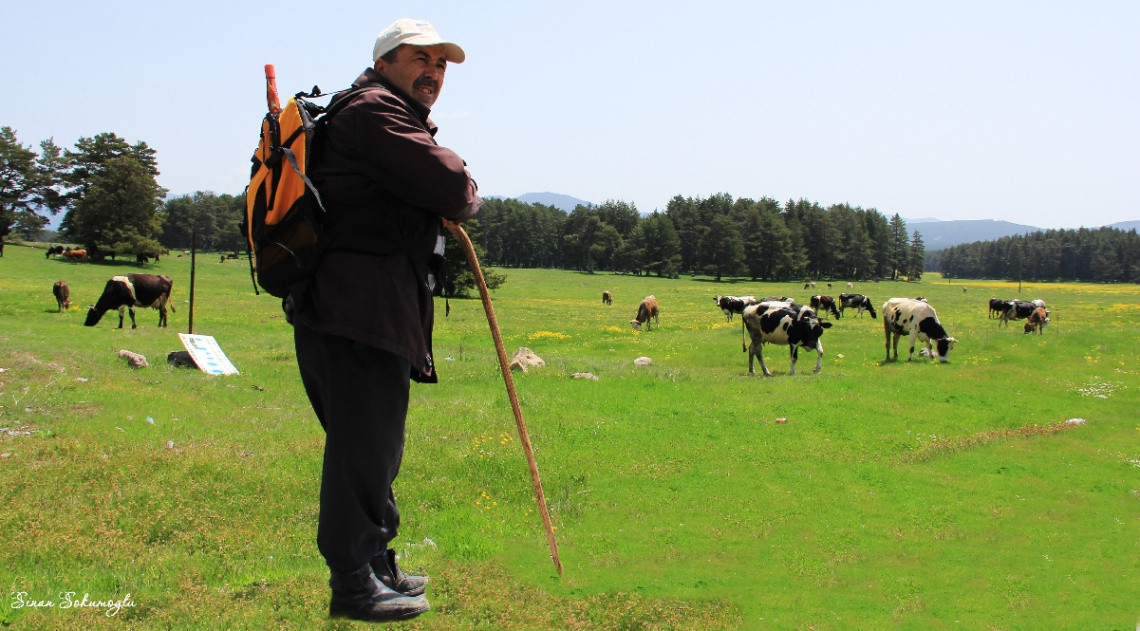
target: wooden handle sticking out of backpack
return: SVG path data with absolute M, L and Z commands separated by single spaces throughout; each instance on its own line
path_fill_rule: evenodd
M 518 400 L 504 345 L 491 302 L 488 289 L 474 250 L 471 240 L 460 225 L 446 220 L 443 222 L 448 229 L 458 240 L 462 246 L 475 279 L 489 324 L 498 355 L 500 367 L 507 389 L 520 438 L 527 460 L 537 501 L 546 531 L 549 546 L 553 562 L 559 575 L 563 575 L 563 568 L 559 557 L 557 543 L 545 499 L 537 464 Z
M 274 64 L 265 64 L 264 68 L 265 72 L 267 92 L 267 100 L 268 110 L 270 114 L 277 114 L 281 109 L 276 83 L 275 68 Z

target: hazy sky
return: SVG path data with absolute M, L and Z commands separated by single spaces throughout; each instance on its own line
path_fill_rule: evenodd
M 1104 225 L 1140 217 L 1140 2 L 717 2 L 345 2 L 155 2 L 5 1 L 0 9 L 0 84 L 7 90 L 0 123 L 14 128 L 25 146 L 49 137 L 69 148 L 81 137 L 109 131 L 157 149 L 162 184 L 175 195 L 201 190 L 236 194 L 243 190 L 265 105 L 263 64 L 275 63 L 282 96 L 318 85 L 327 90 L 345 88 L 370 63 L 375 35 L 398 17 L 426 18 L 467 52 L 467 62 L 451 66 L 433 117 L 441 129 L 437 139 L 464 157 L 483 194 L 511 196 L 550 190 L 591 201 L 625 200 L 644 212 L 660 209 L 675 195 L 703 197 L 724 191 L 736 197 L 806 198 L 824 205 L 844 202 L 910 218 L 999 219 L 1046 228 Z

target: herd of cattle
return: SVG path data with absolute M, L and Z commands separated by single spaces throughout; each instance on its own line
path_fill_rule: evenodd
M 823 348 L 820 339 L 832 323 L 824 320 L 830 315 L 840 319 L 847 309 L 854 309 L 858 318 L 866 310 L 874 320 L 878 316 L 871 301 L 865 294 L 839 294 L 838 302 L 830 296 L 816 294 L 810 298 L 810 306 L 798 306 L 792 298 L 774 296 L 758 299 L 753 296 L 716 296 L 714 301 L 730 322 L 737 313 L 742 316 L 742 333 L 749 339 L 742 341 L 742 349 L 748 353 L 749 373 L 754 374 L 754 360 L 758 359 L 763 372 L 767 377 L 772 374 L 765 364 L 761 348 L 766 344 L 788 346 L 791 362 L 790 374 L 794 375 L 799 349 L 815 350 L 817 354 L 816 373 L 822 369 Z M 925 345 L 918 354 L 945 363 L 957 339 L 949 335 L 938 319 L 937 313 L 924 297 L 913 298 L 892 297 L 882 305 L 886 353 L 886 361 L 898 360 L 898 340 L 905 335 L 909 338 L 908 362 L 913 359 L 916 341 Z M 1049 320 L 1049 313 L 1043 300 L 1027 302 L 1016 300 L 1005 301 L 995 298 L 989 301 L 990 317 L 999 317 L 999 326 L 1007 325 L 1009 320 L 1026 320 L 1024 333 L 1042 333 Z M 636 316 L 630 323 L 634 330 L 651 329 L 651 321 L 659 326 L 659 307 L 657 299 L 651 295 L 640 302 Z M 611 305 L 613 301 L 612 291 L 604 291 L 602 304 Z

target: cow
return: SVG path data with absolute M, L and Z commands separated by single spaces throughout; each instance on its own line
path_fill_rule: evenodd
M 825 317 L 829 312 L 837 318 L 842 316 L 836 307 L 834 299 L 830 296 L 822 295 L 811 296 L 810 303 L 811 308 L 817 312 L 821 317 Z
M 632 328 L 639 332 L 643 323 L 649 331 L 652 327 L 650 323 L 651 317 L 659 327 L 658 308 L 658 302 L 655 296 L 651 295 L 643 299 L 639 305 L 636 318 L 630 321 Z
M 53 294 L 56 298 L 58 307 L 60 312 L 70 308 L 71 304 L 69 296 L 70 293 L 68 285 L 65 281 L 57 281 L 53 286 Z
M 65 248 L 61 245 L 51 245 L 47 250 L 45 255 L 45 259 L 51 258 L 52 256 L 63 255 Z
M 134 307 L 150 307 L 160 310 L 159 327 L 167 327 L 167 309 L 172 287 L 172 280 L 166 276 L 146 274 L 128 274 L 124 276 L 115 276 L 109 280 L 95 306 L 90 308 L 84 326 L 94 326 L 108 310 L 117 309 L 119 313 L 119 328 L 123 328 L 124 318 L 124 310 L 128 310 L 132 323 L 132 328 L 137 328 Z M 174 311 L 173 303 L 169 303 L 170 310 Z
M 1038 334 L 1043 334 L 1043 330 L 1049 322 L 1048 313 L 1044 307 L 1039 306 L 1034 309 L 1024 327 L 1024 333 L 1028 334 L 1034 332 L 1035 329 Z
M 1031 305 L 1032 304 L 1036 307 L 1044 308 L 1047 309 L 1047 305 L 1046 305 L 1045 301 L 1044 301 L 1040 299 L 1036 299 L 1031 301 Z
M 884 326 L 886 341 L 886 361 L 891 361 L 892 338 L 893 334 L 894 361 L 898 359 L 897 347 L 900 336 L 908 334 L 910 340 L 908 363 L 913 357 L 916 337 L 926 345 L 925 354 L 944 363 L 948 361 L 948 354 L 958 340 L 949 336 L 941 324 L 933 307 L 928 302 L 907 298 L 892 298 L 883 304 Z M 936 354 L 932 349 L 932 343 L 936 343 Z
M 604 305 L 612 305 L 613 299 L 612 292 L 608 290 L 604 290 L 602 296 L 602 300 Z
M 754 296 L 718 296 L 714 300 L 718 307 L 722 310 L 726 317 L 727 321 L 731 321 L 734 314 L 741 313 L 746 307 L 759 302 Z
M 771 376 L 771 371 L 767 368 L 762 355 L 762 346 L 766 344 L 785 345 L 789 346 L 791 365 L 789 375 L 794 375 L 799 348 L 815 349 L 817 353 L 817 363 L 814 369 L 815 373 L 821 372 L 823 349 L 820 340 L 824 330 L 832 326 L 831 322 L 821 322 L 811 308 L 789 306 L 784 303 L 768 303 L 762 302 L 745 308 L 742 319 L 752 342 L 747 348 L 749 363 L 749 374 L 754 375 L 754 358 L 758 358 L 764 375 Z
M 853 289 L 853 285 L 851 282 L 847 282 L 845 286 L 849 289 Z
M 1017 300 L 1003 302 L 1003 308 L 999 322 L 999 327 L 1003 325 L 1008 326 L 1008 320 L 1020 320 L 1029 318 L 1036 306 L 1033 303 Z
M 88 252 L 84 249 L 76 249 L 74 250 L 69 247 L 63 252 L 63 256 L 73 263 L 81 261 L 85 263 L 88 259 Z
M 989 300 L 989 309 L 988 316 L 991 320 L 996 317 L 1000 317 L 1000 315 L 1005 309 L 1005 301 L 996 297 L 992 297 Z
M 806 290 L 810 288 L 815 288 L 816 286 L 816 282 L 812 281 L 805 281 L 804 288 Z
M 136 263 L 141 267 L 146 265 L 149 261 L 149 256 L 144 253 L 140 252 L 136 254 Z
M 857 318 L 864 310 L 868 311 L 873 319 L 878 317 L 869 298 L 860 294 L 848 294 L 844 293 L 839 295 L 839 309 L 841 314 L 848 308 L 857 308 Z

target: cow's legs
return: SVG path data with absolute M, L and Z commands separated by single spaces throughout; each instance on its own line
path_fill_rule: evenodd
M 121 306 L 118 310 L 119 314 L 119 326 L 118 328 L 122 329 L 124 324 L 124 316 L 125 306 Z
M 789 375 L 795 375 L 795 365 L 798 358 L 798 346 L 793 344 L 789 344 L 791 362 L 791 366 L 790 370 Z
M 749 373 L 754 375 L 753 358 L 758 358 L 763 372 L 765 376 L 771 376 L 771 372 L 767 368 L 763 358 L 762 349 L 763 344 L 755 340 L 754 339 L 749 348 Z
M 157 326 L 165 328 L 167 327 L 167 312 L 165 306 L 160 306 L 159 311 L 160 314 L 159 325 Z
M 908 362 L 912 361 L 914 352 L 916 338 L 917 336 L 917 328 L 913 328 L 911 332 L 909 338 L 909 347 Z
M 817 355 L 817 363 L 815 368 L 813 372 L 817 373 L 821 372 L 822 364 L 822 358 L 824 353 L 821 342 L 817 341 L 816 347 Z
M 133 307 L 128 307 L 128 311 L 132 322 L 132 329 L 138 328 L 135 317 L 135 312 Z

